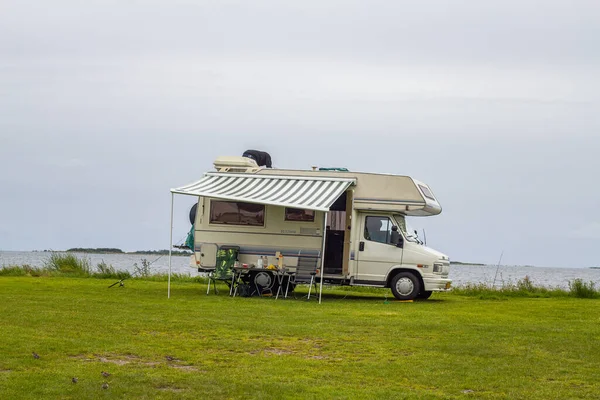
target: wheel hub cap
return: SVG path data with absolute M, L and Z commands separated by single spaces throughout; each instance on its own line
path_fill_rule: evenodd
M 396 284 L 396 288 L 399 293 L 404 296 L 411 294 L 413 292 L 414 288 L 413 282 L 408 278 L 402 277 L 404 278 L 399 279 Z

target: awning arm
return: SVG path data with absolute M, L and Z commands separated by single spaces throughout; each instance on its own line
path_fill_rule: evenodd
M 323 234 L 322 249 L 321 256 L 320 279 L 319 302 L 320 305 L 321 303 L 322 292 L 323 284 L 323 278 L 325 262 L 325 258 L 326 236 L 326 230 L 327 224 L 328 212 L 324 212 L 323 230 Z
M 168 284 L 168 297 L 170 300 L 170 291 L 171 275 L 171 271 L 172 263 L 171 265 L 172 257 L 173 235 L 173 218 L 174 212 L 173 214 L 174 206 L 174 193 L 171 193 L 171 205 L 170 226 L 170 235 L 169 256 L 169 263 Z

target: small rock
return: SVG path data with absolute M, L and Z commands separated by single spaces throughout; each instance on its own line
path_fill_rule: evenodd
M 462 390 L 462 393 L 469 394 L 467 393 L 472 393 L 475 391 L 468 389 L 464 390 Z
M 73 377 L 72 379 L 72 383 L 77 383 L 78 382 L 78 378 L 77 377 Z
M 174 361 L 175 359 L 175 357 L 171 356 L 167 356 L 169 355 L 165 356 L 166 360 L 169 361 Z
M 33 358 L 35 359 L 39 359 L 40 357 L 36 352 L 32 352 Z
M 109 385 L 105 382 L 104 384 L 103 382 L 102 389 L 108 389 Z
M 111 376 L 111 374 L 107 372 L 103 371 L 102 370 L 101 375 L 106 378 L 110 376 Z

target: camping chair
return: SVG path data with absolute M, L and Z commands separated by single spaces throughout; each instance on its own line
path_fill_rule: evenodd
M 212 271 L 208 272 L 208 285 L 207 294 L 210 292 L 211 281 L 213 285 L 215 294 L 218 294 L 218 290 L 216 285 L 216 281 L 223 281 L 229 288 L 230 296 L 233 292 L 234 282 L 234 266 L 238 256 L 239 247 L 235 246 L 222 246 L 217 253 L 217 259 L 216 266 Z
M 316 280 L 317 270 L 317 262 L 315 259 L 314 263 L 301 263 L 299 262 L 297 267 L 295 267 L 295 272 L 293 267 L 291 267 L 288 273 L 289 277 L 287 282 L 285 295 L 284 298 L 287 298 L 287 296 L 290 284 L 309 284 L 309 290 L 307 300 L 311 299 L 310 298 L 313 285 L 316 291 L 317 289 L 317 284 Z

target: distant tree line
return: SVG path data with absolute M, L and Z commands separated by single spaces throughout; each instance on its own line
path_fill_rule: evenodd
M 127 253 L 129 254 L 148 254 L 163 255 L 167 255 L 169 254 L 169 250 L 145 250 L 143 251 L 137 251 Z M 193 252 L 189 251 L 171 250 L 171 254 L 174 255 L 191 255 L 192 253 Z
M 71 248 L 66 251 L 69 252 L 90 253 L 124 253 L 121 249 L 115 248 Z
M 479 263 L 464 262 L 458 261 L 451 261 L 451 264 L 456 265 L 463 265 L 480 266 L 484 266 L 487 264 Z
M 117 248 L 71 248 L 65 251 L 70 252 L 84 253 L 107 254 L 140 254 L 163 255 L 168 255 L 170 250 L 146 250 L 129 252 L 125 252 L 121 249 Z M 171 254 L 176 255 L 190 255 L 193 254 L 189 251 L 172 250 Z

